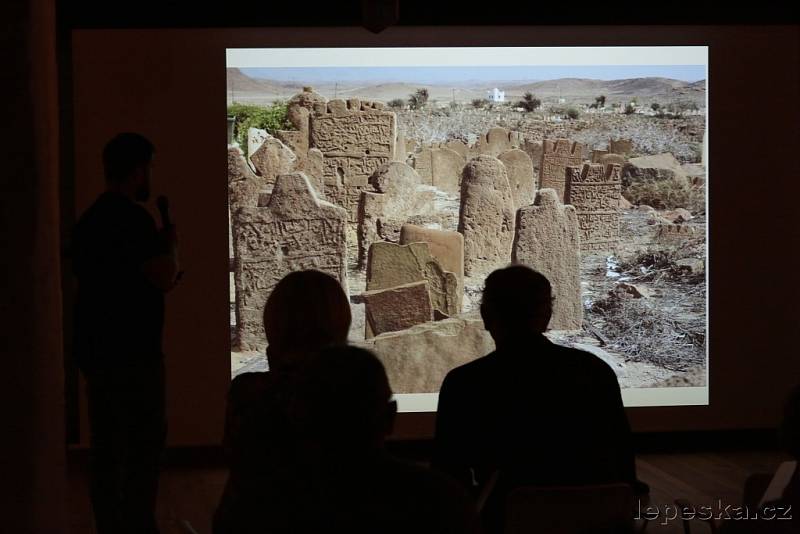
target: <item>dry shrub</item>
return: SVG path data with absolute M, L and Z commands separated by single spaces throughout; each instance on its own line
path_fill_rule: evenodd
M 673 249 L 656 249 L 643 251 L 630 258 L 621 258 L 619 265 L 620 271 L 626 275 L 626 281 L 637 282 L 651 282 L 656 284 L 662 280 L 695 286 L 705 283 L 705 271 L 696 272 L 676 262 L 685 258 L 704 258 L 704 246 L 701 239 L 692 241 L 688 241 L 681 246 Z
M 661 210 L 667 209 L 684 208 L 695 214 L 705 213 L 705 198 L 704 187 L 694 187 L 681 178 L 635 182 L 623 188 L 622 195 L 635 205 L 645 204 Z
M 668 313 L 651 305 L 646 299 L 625 298 L 618 293 L 612 293 L 608 297 L 594 302 L 587 311 L 587 319 L 607 337 L 609 347 L 626 355 L 630 360 L 651 363 L 673 371 L 682 371 L 701 364 L 705 361 L 705 325 L 699 321 L 691 323 L 677 320 Z

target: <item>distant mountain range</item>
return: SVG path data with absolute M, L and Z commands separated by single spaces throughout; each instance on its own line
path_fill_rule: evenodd
M 527 91 L 544 100 L 563 98 L 568 102 L 593 102 L 595 97 L 605 95 L 608 102 L 623 101 L 636 97 L 644 102 L 655 101 L 691 100 L 700 104 L 705 101 L 706 81 L 689 82 L 657 77 L 608 80 L 565 78 L 551 80 L 499 82 L 495 84 L 471 81 L 451 84 L 433 84 L 397 82 L 375 82 L 311 83 L 276 81 L 248 76 L 236 68 L 228 68 L 227 74 L 228 100 L 247 102 L 267 102 L 279 99 L 288 99 L 308 85 L 328 99 L 356 97 L 386 102 L 393 99 L 405 99 L 416 90 L 423 87 L 428 89 L 431 100 L 468 102 L 474 99 L 487 97 L 489 91 L 496 87 L 505 92 L 507 100 L 513 101 L 521 98 Z

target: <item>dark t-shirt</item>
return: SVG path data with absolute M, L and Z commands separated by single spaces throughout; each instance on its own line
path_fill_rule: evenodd
M 151 362 L 162 358 L 162 335 L 164 316 L 164 293 L 147 280 L 142 269 L 146 261 L 162 253 L 159 236 L 154 220 L 144 208 L 121 194 L 106 191 L 82 216 L 74 229 L 71 252 L 78 288 L 76 300 L 74 349 L 78 364 L 84 371 L 115 368 Z
M 605 362 L 586 352 L 553 344 L 543 336 L 536 335 L 505 350 L 495 352 L 451 371 L 446 377 L 440 391 L 436 432 L 434 465 L 471 486 L 474 480 L 479 486 L 485 484 L 496 470 L 501 476 L 495 489 L 501 494 L 511 488 L 524 485 L 553 486 L 635 481 L 635 467 L 629 427 L 615 373 Z

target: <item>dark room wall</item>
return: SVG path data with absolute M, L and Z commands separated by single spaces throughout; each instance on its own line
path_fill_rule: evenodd
M 170 195 L 179 232 L 185 279 L 168 299 L 165 350 L 168 360 L 170 439 L 171 445 L 205 445 L 218 443 L 222 429 L 225 396 L 229 382 L 228 285 L 225 126 L 225 47 L 289 46 L 531 46 L 709 45 L 710 99 L 709 148 L 710 406 L 702 407 L 629 409 L 634 431 L 764 428 L 777 424 L 781 403 L 790 386 L 800 381 L 800 366 L 794 339 L 800 328 L 800 287 L 795 280 L 799 246 L 796 204 L 800 190 L 795 154 L 799 147 L 800 33 L 797 27 L 712 27 L 702 26 L 552 27 L 488 28 L 391 28 L 376 36 L 361 29 L 127 30 L 78 30 L 73 33 L 75 208 L 79 214 L 103 188 L 99 155 L 104 141 L 121 130 L 138 130 L 156 143 L 155 192 Z M 397 437 L 426 437 L 432 430 L 433 414 L 408 415 L 399 420 Z

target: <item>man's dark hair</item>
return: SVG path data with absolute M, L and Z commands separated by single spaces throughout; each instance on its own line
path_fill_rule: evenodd
M 521 265 L 516 265 L 494 271 L 486 278 L 481 305 L 481 312 L 484 317 L 507 328 L 515 329 L 527 325 L 533 320 L 539 320 L 546 325 L 552 314 L 552 291 L 550 282 L 544 275 L 528 267 Z
M 118 134 L 107 143 L 103 151 L 103 159 L 105 179 L 109 183 L 122 183 L 138 168 L 151 162 L 155 151 L 154 146 L 149 140 L 140 134 L 127 132 Z

